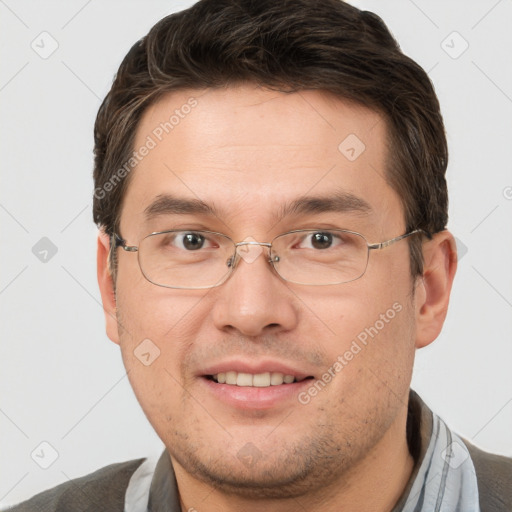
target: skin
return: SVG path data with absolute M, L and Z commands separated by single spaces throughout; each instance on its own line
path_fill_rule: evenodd
M 389 511 L 400 497 L 414 466 L 405 438 L 407 403 L 415 351 L 437 338 L 445 318 L 456 265 L 456 249 L 452 235 L 445 230 L 424 243 L 424 276 L 411 279 L 407 241 L 371 253 L 365 276 L 347 284 L 315 287 L 293 284 L 280 279 L 263 256 L 250 263 L 241 259 L 233 275 L 221 286 L 207 290 L 178 290 L 154 286 L 142 276 L 135 254 L 118 249 L 118 270 L 115 296 L 107 262 L 108 238 L 101 232 L 98 239 L 98 278 L 105 310 L 107 335 L 120 346 L 129 378 L 142 409 L 171 454 L 184 510 L 213 511 L 245 510 L 288 511 L 304 509 Z M 140 147 L 156 127 L 193 95 L 199 104 L 136 166 L 122 206 L 119 230 L 129 245 L 137 245 L 149 232 L 173 228 L 204 229 L 225 233 L 238 243 L 250 236 L 261 243 L 292 229 L 338 227 L 361 232 L 370 243 L 387 240 L 406 232 L 401 200 L 385 180 L 386 126 L 380 114 L 317 91 L 285 94 L 247 85 L 212 91 L 181 91 L 169 94 L 147 110 L 138 126 L 135 147 Z M 234 358 L 252 362 L 275 358 L 318 380 L 349 347 L 352 341 L 397 302 L 403 308 L 306 406 L 293 397 L 267 409 L 233 407 L 205 390 L 202 372 L 208 364 Z M 306 195 L 327 196 L 335 189 L 351 193 L 369 202 L 373 213 L 325 213 L 276 219 L 274 213 L 284 204 Z M 161 193 L 202 200 L 223 210 L 217 215 L 166 215 L 146 223 L 143 210 Z M 352 163 L 337 148 L 349 134 L 355 134 L 367 147 Z M 135 348 L 147 337 L 159 348 L 160 356 L 147 367 L 134 356 Z M 244 464 L 239 455 L 244 446 L 257 460 L 251 465 Z

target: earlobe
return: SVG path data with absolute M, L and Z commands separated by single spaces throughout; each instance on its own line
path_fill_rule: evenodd
M 114 289 L 114 285 L 112 276 L 110 272 L 109 262 L 110 246 L 110 237 L 101 229 L 98 235 L 97 256 L 97 275 L 106 322 L 106 331 L 109 338 L 115 343 L 119 343 L 118 325 L 116 311 L 116 299 Z
M 423 248 L 424 262 L 423 276 L 419 278 L 416 288 L 416 348 L 421 348 L 433 342 L 438 336 L 446 318 L 451 290 L 457 266 L 457 250 L 453 235 L 449 231 L 445 230 L 434 235 L 432 240 L 426 241 Z

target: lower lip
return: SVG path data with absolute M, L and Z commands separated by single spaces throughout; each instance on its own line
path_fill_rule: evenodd
M 300 382 L 266 387 L 248 387 L 216 383 L 216 382 L 204 377 L 201 380 L 210 392 L 219 400 L 229 405 L 240 409 L 255 410 L 267 409 L 282 405 L 287 401 L 293 400 L 298 403 L 298 395 L 302 389 L 311 385 L 312 379 L 306 379 Z

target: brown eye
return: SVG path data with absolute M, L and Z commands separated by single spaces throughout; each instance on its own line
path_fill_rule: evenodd
M 316 249 L 327 249 L 332 245 L 333 237 L 330 233 L 319 232 L 313 234 L 311 240 L 311 245 Z
M 185 233 L 182 239 L 182 243 L 185 248 L 192 251 L 200 249 L 203 247 L 205 241 L 205 237 L 197 233 Z

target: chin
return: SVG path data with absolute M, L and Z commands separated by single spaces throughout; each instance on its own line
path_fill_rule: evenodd
M 182 445 L 177 451 L 174 445 L 167 448 L 172 457 L 189 475 L 226 494 L 251 499 L 277 499 L 294 498 L 320 490 L 337 480 L 346 468 L 349 458 L 340 453 L 339 447 L 333 446 L 332 440 L 317 440 L 309 439 L 296 444 L 270 449 L 267 455 L 249 441 L 238 452 L 232 447 L 219 453 L 212 453 L 211 446 L 207 450 L 203 447 L 192 451 Z

